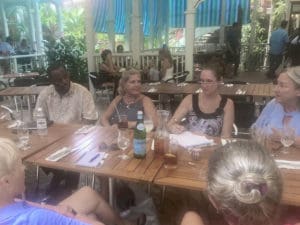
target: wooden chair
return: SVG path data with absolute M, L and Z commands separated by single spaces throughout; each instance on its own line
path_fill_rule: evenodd
M 179 84 L 177 83 L 181 83 L 185 82 L 186 79 L 189 74 L 189 71 L 182 71 L 184 72 L 177 73 L 173 75 L 173 77 L 165 81 L 165 82 L 169 82 L 174 81 L 172 82 Z

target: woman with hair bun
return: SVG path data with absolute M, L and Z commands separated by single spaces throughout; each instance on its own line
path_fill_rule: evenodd
M 214 152 L 209 160 L 207 178 L 207 191 L 209 200 L 215 208 L 223 217 L 223 223 L 218 223 L 215 221 L 210 221 L 211 225 L 221 224 L 225 225 L 299 225 L 300 223 L 290 223 L 286 215 L 282 215 L 279 208 L 282 192 L 282 182 L 280 172 L 271 156 L 258 144 L 254 142 L 240 141 L 239 142 L 227 144 Z M 200 225 L 204 224 L 201 217 L 194 212 L 187 212 L 183 219 L 181 225 Z

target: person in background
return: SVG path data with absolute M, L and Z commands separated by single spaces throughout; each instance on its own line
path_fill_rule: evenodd
M 214 136 L 231 137 L 234 119 L 234 105 L 232 100 L 219 94 L 218 88 L 222 80 L 214 65 L 204 66 L 200 75 L 200 82 L 202 91 L 197 94 L 192 94 L 185 97 L 178 107 L 171 120 L 169 121 L 168 126 L 172 133 L 181 133 L 186 130 L 203 134 L 210 136 Z M 186 117 L 186 126 L 182 125 L 181 122 L 184 117 Z
M 276 147 L 276 146 L 280 145 L 280 130 L 282 130 L 284 126 L 288 126 L 294 129 L 296 137 L 295 138 L 295 146 L 300 146 L 300 83 L 300 66 L 288 68 L 281 72 L 277 80 L 277 84 L 275 88 L 275 98 L 268 103 L 265 107 L 256 121 L 256 122 L 251 126 L 261 130 L 261 135 L 267 136 L 271 142 L 272 146 Z
M 124 52 L 124 48 L 123 45 L 119 44 L 121 45 L 118 45 L 116 49 L 117 49 L 117 53 L 123 53 Z
M 223 217 L 217 221 L 211 217 L 209 224 L 214 225 L 218 224 L 239 225 L 289 225 L 287 224 L 300 225 L 294 221 L 299 221 L 299 215 L 289 215 L 285 214 L 281 211 L 280 204 L 283 186 L 280 172 L 274 160 L 262 146 L 254 142 L 243 141 L 228 144 L 214 151 L 209 159 L 207 177 L 207 192 L 209 200 L 216 210 Z M 203 219 L 196 212 L 188 212 L 185 215 L 180 225 L 203 225 Z
M 114 64 L 112 58 L 112 54 L 111 50 L 107 49 L 104 49 L 101 54 L 102 62 L 99 66 L 100 73 L 101 72 L 105 72 L 112 76 L 116 75 L 116 74 L 119 70 L 119 68 L 115 65 Z
M 26 55 L 30 54 L 31 50 L 31 49 L 28 45 L 27 40 L 24 38 L 23 38 L 20 43 L 16 50 L 16 54 L 21 55 Z M 29 57 L 23 57 L 21 58 L 17 58 L 17 63 L 22 65 L 23 72 L 25 72 L 27 68 L 26 67 L 27 64 L 28 66 L 31 62 L 31 58 Z
M 266 75 L 267 75 L 267 77 L 272 79 L 276 78 L 275 70 L 276 72 L 276 70 L 282 62 L 284 53 L 287 45 L 289 41 L 288 34 L 286 30 L 287 25 L 289 21 L 283 20 L 280 27 L 276 30 L 272 32 L 270 39 L 270 50 L 269 54 L 270 58 L 270 63 L 269 70 Z
M 137 111 L 142 110 L 147 117 L 152 118 L 155 127 L 157 124 L 156 109 L 150 98 L 146 96 L 141 93 L 141 77 L 140 72 L 134 69 L 129 70 L 124 72 L 119 82 L 119 94 L 111 103 L 107 109 L 102 116 L 100 121 L 103 126 L 109 126 L 119 123 L 119 115 L 127 115 L 128 123 L 128 128 L 134 128 L 136 124 L 137 118 Z
M 58 62 L 48 67 L 47 71 L 51 85 L 45 88 L 38 96 L 35 109 L 42 108 L 46 116 L 47 120 L 57 123 L 68 124 L 93 124 L 98 120 L 98 116 L 92 95 L 86 88 L 79 84 L 70 81 L 70 75 L 65 66 Z M 51 172 L 54 174 L 48 189 L 48 193 L 51 194 L 60 184 L 66 178 L 66 187 L 72 189 L 76 188 L 78 184 L 79 174 L 72 172 L 65 172 L 53 169 L 44 169 L 45 172 Z
M 49 224 L 74 225 L 88 224 L 99 225 L 116 225 L 124 225 L 129 223 L 121 219 L 104 200 L 101 196 L 89 187 L 84 187 L 77 191 L 57 205 L 40 204 L 19 199 L 15 199 L 24 194 L 25 188 L 25 180 L 24 167 L 17 147 L 11 140 L 4 138 L 0 138 L 0 190 L 0 224 L 12 224 L 16 225 L 27 224 L 41 224 L 45 225 Z
M 160 69 L 160 76 L 162 81 L 165 81 L 170 79 L 173 78 L 173 73 L 174 69 L 173 64 L 173 60 L 170 52 L 168 48 L 164 47 L 159 50 Z
M 226 49 L 227 47 L 226 55 L 227 73 L 226 75 L 230 78 L 233 76 L 237 76 L 238 69 L 240 62 L 240 47 L 241 49 L 240 42 L 240 28 L 239 23 L 235 22 L 227 33 L 226 38 Z
M 291 61 L 290 67 L 291 66 L 300 66 L 300 33 L 300 28 L 297 28 L 294 34 L 291 39 L 291 40 L 289 44 L 289 51 L 288 51 Z
M 12 46 L 7 42 L 3 40 L 3 37 L 0 37 L 0 56 L 7 56 L 15 54 L 15 52 Z M 10 60 L 7 58 L 0 60 L 0 67 L 3 73 L 3 74 L 7 74 L 11 72 L 10 69 Z

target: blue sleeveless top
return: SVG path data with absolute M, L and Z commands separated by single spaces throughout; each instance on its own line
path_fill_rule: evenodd
M 192 97 L 192 104 L 193 110 L 187 114 L 187 129 L 190 131 L 201 132 L 210 136 L 220 136 L 222 131 L 223 123 L 224 112 L 224 108 L 227 102 L 227 98 L 222 96 L 221 99 L 219 106 L 213 113 L 205 113 L 200 110 L 198 103 L 199 99 L 199 95 L 195 93 Z
M 117 110 L 115 109 L 111 116 L 110 120 L 110 124 L 113 125 L 113 124 L 117 124 L 119 120 L 119 116 L 117 115 L 127 115 L 128 122 L 129 121 L 137 121 L 137 112 L 140 111 L 144 111 L 143 108 L 143 98 L 142 98 L 134 103 L 130 104 L 126 104 L 123 99 L 122 97 L 121 99 L 117 104 L 116 106 Z

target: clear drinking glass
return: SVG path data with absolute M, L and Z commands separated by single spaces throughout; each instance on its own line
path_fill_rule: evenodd
M 119 129 L 118 136 L 117 140 L 118 146 L 122 151 L 122 154 L 117 157 L 119 157 L 123 160 L 126 160 L 130 158 L 126 153 L 125 155 L 125 150 L 129 147 L 130 143 L 130 139 L 127 133 L 127 132 L 120 130 Z
M 288 126 L 284 126 L 281 132 L 281 136 L 280 139 L 281 143 L 283 146 L 283 148 L 281 152 L 284 154 L 288 153 L 289 147 L 294 144 L 295 138 L 295 130 L 292 128 Z
M 151 117 L 149 117 L 145 116 L 144 119 L 144 124 L 147 134 L 147 138 L 146 138 L 148 142 L 150 140 L 149 133 L 153 130 L 154 126 L 153 122 Z
M 17 130 L 18 144 L 17 144 L 19 148 L 19 149 L 24 150 L 26 150 L 30 148 L 29 141 L 29 131 L 24 122 L 19 122 L 18 127 L 17 125 Z

